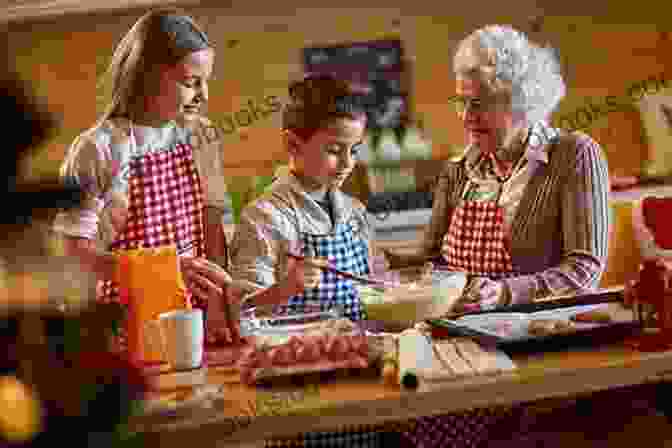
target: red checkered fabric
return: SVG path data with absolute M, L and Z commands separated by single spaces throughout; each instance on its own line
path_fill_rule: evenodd
M 488 276 L 513 272 L 513 267 L 504 230 L 504 209 L 494 201 L 480 201 L 466 200 L 453 212 L 448 232 L 443 239 L 442 253 L 449 267 L 476 275 Z
M 448 231 L 443 240 L 442 254 L 450 269 L 467 272 L 471 274 L 493 278 L 500 278 L 514 274 L 512 262 L 506 241 L 504 226 L 504 209 L 494 201 L 486 201 L 464 200 L 460 206 L 453 212 Z M 513 408 L 507 407 L 493 407 L 473 410 L 459 413 L 421 418 L 417 420 L 417 426 L 412 430 L 403 433 L 404 437 L 416 447 L 446 447 L 467 448 L 487 445 L 489 435 L 501 422 L 510 421 Z
M 193 248 L 187 252 L 191 255 L 200 257 L 205 255 L 203 212 L 203 193 L 190 145 L 178 144 L 170 150 L 150 153 L 130 161 L 129 196 L 128 216 L 125 229 L 119 233 L 109 249 L 114 250 L 125 250 L 139 248 L 149 248 L 176 244 L 178 248 L 189 245 Z M 102 302 L 120 301 L 119 288 L 113 281 L 99 282 L 97 299 Z M 125 334 L 122 334 L 118 344 L 124 349 Z M 195 300 L 194 306 L 205 309 L 205 304 Z M 190 301 L 193 296 L 187 291 Z
M 438 448 L 442 447 L 461 448 L 473 448 L 482 446 L 489 438 L 491 429 L 511 416 L 511 408 L 503 407 L 501 408 L 490 408 L 476 409 L 464 412 L 442 416 L 424 417 L 418 420 L 416 426 L 410 431 L 404 432 L 403 434 L 416 448 Z
M 204 255 L 203 195 L 198 174 L 193 160 L 191 146 L 179 144 L 172 150 L 148 154 L 131 162 L 131 177 L 129 181 L 129 212 L 125 230 L 112 245 L 112 249 L 132 249 L 138 247 L 155 247 L 169 245 L 178 243 L 178 247 L 198 241 L 197 256 Z

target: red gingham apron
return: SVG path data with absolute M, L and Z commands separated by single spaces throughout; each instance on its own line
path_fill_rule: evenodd
M 502 189 L 501 184 L 495 200 L 480 201 L 463 199 L 454 212 L 442 247 L 442 253 L 450 269 L 466 272 L 473 275 L 499 278 L 511 275 L 514 270 L 506 239 L 504 225 L 504 209 L 498 204 Z M 486 442 L 491 428 L 511 416 L 513 409 L 506 407 L 495 407 L 472 410 L 448 415 L 425 417 L 418 419 L 413 430 L 404 433 L 405 437 L 416 446 L 420 448 L 439 447 L 461 448 L 478 446 Z M 465 191 L 465 196 L 469 193 L 472 183 L 468 182 Z
M 127 221 L 123 230 L 119 232 L 109 249 L 113 251 L 156 247 L 175 244 L 180 255 L 205 256 L 205 248 L 203 214 L 203 195 L 199 177 L 193 157 L 191 145 L 178 143 L 172 149 L 154 152 L 130 159 L 129 193 L 129 205 Z M 121 302 L 118 285 L 111 281 L 100 281 L 98 287 L 98 300 L 104 302 Z M 120 328 L 119 349 L 123 351 L 126 347 L 125 327 Z M 205 310 L 205 304 L 192 297 L 191 293 L 187 291 L 187 295 L 194 306 Z M 132 125 L 130 131 L 133 146 L 137 145 Z M 180 248 L 192 247 L 181 254 Z
M 476 409 L 447 415 L 424 417 L 417 420 L 413 428 L 402 433 L 406 443 L 410 443 L 419 448 L 442 447 L 461 448 L 483 446 L 524 448 L 542 446 L 552 446 L 558 433 L 548 432 L 542 425 L 558 421 L 555 431 L 564 431 L 567 427 L 584 429 L 596 426 L 597 421 L 587 422 L 586 416 L 571 420 L 568 415 L 576 414 L 574 406 L 576 399 L 560 397 L 532 403 Z M 512 262 L 509 242 L 504 225 L 504 209 L 498 204 L 505 180 L 500 178 L 500 188 L 495 199 L 482 201 L 463 199 L 453 213 L 442 247 L 442 254 L 450 269 L 464 271 L 477 276 L 496 278 L 508 277 L 516 274 Z M 596 406 L 613 407 L 627 417 L 632 397 L 650 397 L 651 393 L 642 393 L 639 387 L 630 391 L 608 391 L 589 401 Z M 465 198 L 470 193 L 472 185 L 470 180 L 465 188 Z
M 504 223 L 504 209 L 498 204 L 502 189 L 501 185 L 495 200 L 480 201 L 463 199 L 460 204 L 453 212 L 448 231 L 444 238 L 442 249 L 442 253 L 449 269 L 460 271 L 479 276 L 498 277 L 509 275 L 514 271 L 509 249 L 509 241 L 506 235 Z M 468 194 L 472 182 L 468 182 L 466 189 Z

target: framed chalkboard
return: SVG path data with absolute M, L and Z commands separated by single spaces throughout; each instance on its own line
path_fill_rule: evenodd
M 368 126 L 370 130 L 379 131 L 383 129 L 404 130 L 410 122 L 410 88 L 408 64 L 404 59 L 402 41 L 393 39 L 367 42 L 311 47 L 303 49 L 303 61 L 305 74 L 330 74 L 354 83 L 365 96 L 364 103 L 368 117 Z

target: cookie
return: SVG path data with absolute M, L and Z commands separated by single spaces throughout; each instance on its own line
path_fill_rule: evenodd
M 569 332 L 575 328 L 574 324 L 570 321 L 559 319 L 538 319 L 530 321 L 528 328 L 528 333 L 535 336 L 547 336 L 565 333 Z
M 576 314 L 571 317 L 571 320 L 575 322 L 588 323 L 611 323 L 612 319 L 609 313 L 599 310 L 592 310 L 590 311 L 584 312 Z

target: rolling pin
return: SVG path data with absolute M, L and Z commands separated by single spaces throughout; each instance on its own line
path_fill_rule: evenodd
M 418 372 L 425 370 L 431 370 L 434 362 L 434 354 L 431 339 L 417 329 L 408 329 L 401 333 L 398 340 L 399 360 L 398 372 L 399 378 L 399 382 L 403 387 L 415 389 L 419 386 L 419 377 Z
M 390 343 L 390 347 L 386 347 L 385 353 L 382 358 L 382 368 L 381 375 L 383 384 L 390 385 L 398 385 L 398 345 L 396 340 L 392 340 Z

